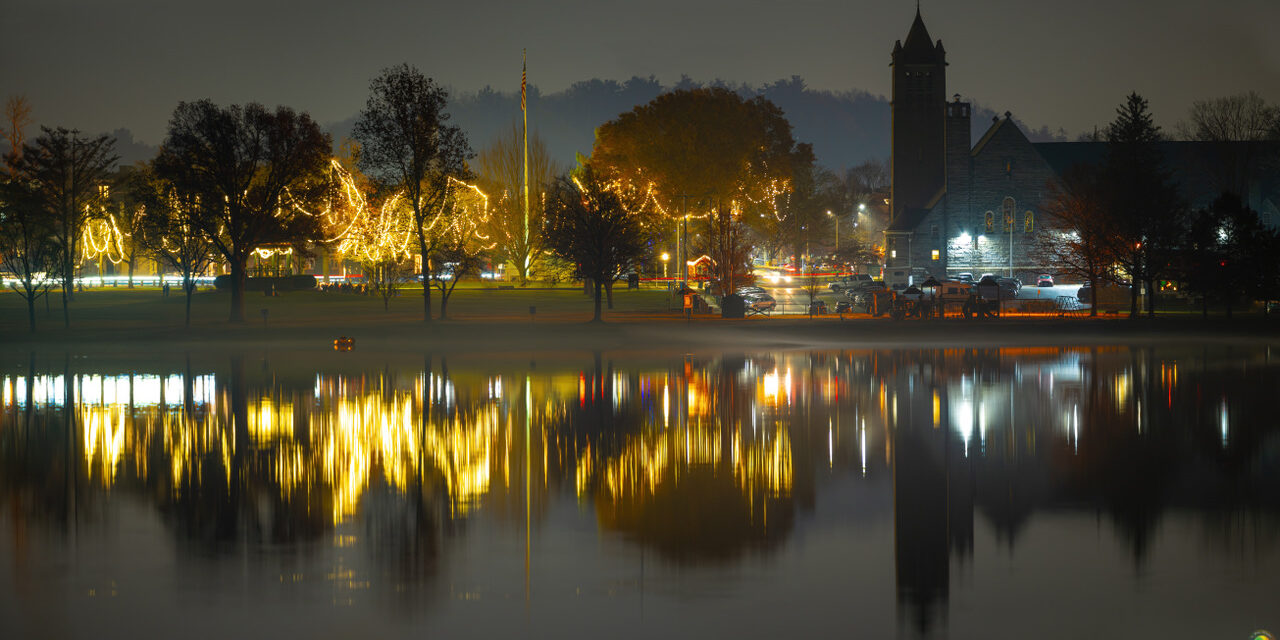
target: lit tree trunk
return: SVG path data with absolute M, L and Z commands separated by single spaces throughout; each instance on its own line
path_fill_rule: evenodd
M 595 322 L 602 322 L 602 291 L 603 287 L 599 279 L 592 279 L 594 286 L 594 313 L 592 321 Z
M 1090 310 L 1090 317 L 1097 317 L 1098 313 L 1098 306 L 1100 298 L 1100 291 L 1098 287 L 1098 280 L 1096 274 L 1091 274 L 1089 281 L 1089 286 L 1091 291 Z
M 389 300 L 394 290 L 393 287 L 390 266 L 385 264 L 381 267 L 383 272 L 382 277 L 383 282 L 381 291 L 384 303 L 384 312 L 389 310 Z
M 614 307 L 612 292 L 613 286 L 615 282 L 612 280 L 608 280 L 604 286 L 606 294 L 607 300 L 607 308 L 613 311 Z
M 421 229 L 421 223 L 418 226 L 418 235 L 422 268 L 422 279 L 424 303 L 424 323 L 431 323 L 431 291 L 430 272 L 431 272 L 429 255 L 426 240 Z
M 229 322 L 234 323 L 245 323 L 245 300 L 244 296 L 247 283 L 247 256 L 237 254 L 231 264 L 231 281 L 232 285 L 231 292 L 231 310 Z
M 192 297 L 194 286 L 194 282 L 189 272 L 184 275 L 183 289 L 186 295 L 185 306 L 185 318 L 184 327 L 190 328 L 191 311 Z

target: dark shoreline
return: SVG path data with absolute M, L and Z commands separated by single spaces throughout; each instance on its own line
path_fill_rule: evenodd
M 244 324 L 196 330 L 144 328 L 85 329 L 9 336 L 0 349 L 10 353 L 64 351 L 79 353 L 206 351 L 210 350 L 263 349 L 333 351 L 333 340 L 341 335 L 355 338 L 355 352 L 516 353 L 548 351 L 594 351 L 763 350 L 924 347 L 931 348 L 966 348 L 1019 346 L 1124 345 L 1162 343 L 1280 343 L 1280 319 L 1247 318 L 1234 320 L 1185 317 L 1148 319 L 1016 318 L 977 320 L 890 321 L 885 319 L 785 318 L 734 320 L 696 318 L 691 322 L 669 316 L 639 318 L 622 317 L 603 323 L 560 321 L 448 320 L 425 324 L 361 325 L 341 327 Z

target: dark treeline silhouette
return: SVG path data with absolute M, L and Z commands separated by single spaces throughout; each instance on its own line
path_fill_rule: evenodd
M 818 164 L 833 168 L 852 167 L 869 160 L 877 160 L 889 157 L 890 117 L 889 98 L 862 90 L 835 91 L 810 88 L 799 75 L 758 86 L 737 84 L 718 79 L 706 83 L 684 76 L 668 87 L 653 77 L 635 77 L 622 81 L 595 78 L 575 83 L 563 91 L 544 93 L 531 84 L 528 88 L 529 127 L 543 137 L 553 160 L 571 166 L 577 154 L 590 155 L 596 127 L 668 91 L 716 86 L 731 89 L 746 98 L 762 96 L 780 107 L 792 125 L 796 140 L 812 143 Z M 475 144 L 482 144 L 501 135 L 520 114 L 518 86 L 506 92 L 487 87 L 475 93 L 457 93 L 450 105 L 455 121 Z M 1066 132 L 1045 126 L 1036 129 L 1018 120 L 1018 125 L 1034 142 L 1067 140 Z M 975 104 L 973 112 L 973 139 L 980 137 L 998 110 Z M 350 135 L 355 116 L 329 126 L 336 142 Z

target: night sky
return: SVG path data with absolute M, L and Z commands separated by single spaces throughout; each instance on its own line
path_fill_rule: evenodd
M 905 38 L 915 10 L 914 0 L 819 2 L 656 0 L 644 4 L 558 0 L 538 2 L 333 2 L 132 0 L 2 0 L 5 34 L 0 40 L 0 97 L 27 95 L 38 123 L 77 127 L 93 133 L 127 127 L 141 140 L 156 144 L 177 101 L 208 97 L 219 103 L 259 102 L 294 106 L 325 124 L 353 116 L 364 103 L 368 80 L 384 67 L 407 60 L 455 91 L 518 90 L 521 47 L 529 48 L 530 82 L 545 92 L 560 91 L 577 80 L 653 75 L 670 86 L 684 73 L 696 80 L 759 83 L 800 75 L 814 88 L 890 93 L 889 56 L 894 40 Z M 957 93 L 1000 111 L 1010 110 L 1028 125 L 1065 129 L 1070 136 L 1108 122 L 1126 93 L 1136 90 L 1148 98 L 1160 124 L 1169 126 L 1183 117 L 1192 100 L 1255 90 L 1274 103 L 1280 101 L 1280 0 L 1041 1 L 1016 0 L 924 1 L 922 13 L 934 39 L 942 38 L 949 60 L 948 94 Z

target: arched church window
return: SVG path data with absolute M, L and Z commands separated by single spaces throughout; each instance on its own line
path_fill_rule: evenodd
M 1016 201 L 1011 197 L 1005 197 L 1002 203 L 1001 211 L 1004 222 L 1004 232 L 1011 233 L 1013 229 L 1016 207 Z
M 1028 210 L 1024 212 L 1024 233 L 1033 233 L 1034 229 L 1034 215 L 1032 211 Z
M 990 233 L 994 231 L 994 213 L 991 211 L 987 211 L 985 214 L 985 232 Z

